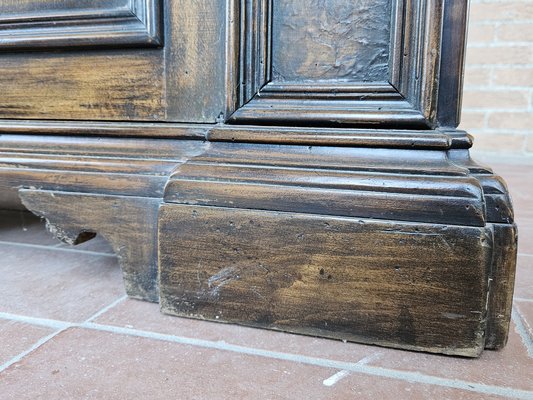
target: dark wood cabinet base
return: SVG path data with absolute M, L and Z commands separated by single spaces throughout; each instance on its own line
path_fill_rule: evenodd
M 505 345 L 509 326 L 516 257 L 516 229 L 507 190 L 500 178 L 468 158 L 469 137 L 460 132 L 438 132 L 426 140 L 408 142 L 400 133 L 396 142 L 356 130 L 350 132 L 357 146 L 323 145 L 311 131 L 299 130 L 300 141 L 307 136 L 308 144 L 295 145 L 280 133 L 280 143 L 234 142 L 216 127 L 205 129 L 211 140 L 142 140 L 50 137 L 46 149 L 32 136 L 4 136 L 0 153 L 0 177 L 3 207 L 13 207 L 16 193 L 26 208 L 47 219 L 51 232 L 72 245 L 101 234 L 111 243 L 120 259 L 129 296 L 161 303 L 163 313 L 409 349 L 475 357 L 485 348 L 498 349 Z
M 163 312 L 176 315 L 229 322 L 347 340 L 457 355 L 476 356 L 483 350 L 492 242 L 491 227 L 458 227 L 446 225 L 409 223 L 291 213 L 182 205 L 164 205 L 161 209 L 159 222 L 161 279 L 161 305 Z

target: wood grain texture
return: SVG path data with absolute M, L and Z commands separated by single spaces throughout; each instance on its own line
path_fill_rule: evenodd
M 464 68 L 466 48 L 465 43 L 467 32 L 469 2 L 462 0 L 446 0 L 442 38 L 441 61 L 439 84 L 439 93 L 438 118 L 440 126 L 455 128 L 459 125 L 461 112 Z
M 509 333 L 511 317 L 516 268 L 517 248 L 517 228 L 515 224 L 493 224 L 494 248 L 491 272 L 490 290 L 488 307 L 486 341 L 486 348 L 491 349 L 502 349 L 506 345 Z
M 453 132 L 448 136 L 450 148 L 426 150 L 307 146 L 230 143 L 211 143 L 204 152 L 176 168 L 165 188 L 165 207 L 186 206 L 193 210 L 190 225 L 191 232 L 197 229 L 207 248 L 212 249 L 208 239 L 217 247 L 222 239 L 210 235 L 221 226 L 223 217 L 216 217 L 217 228 L 207 232 L 205 225 L 211 225 L 210 219 L 193 222 L 205 208 L 226 215 L 226 220 L 235 220 L 253 213 L 254 226 L 262 226 L 263 216 L 273 212 L 281 219 L 297 212 L 303 219 L 352 217 L 355 224 L 370 218 L 373 223 L 394 224 L 413 223 L 413 239 L 424 235 L 421 231 L 430 223 L 448 227 L 477 227 L 485 232 L 490 253 L 478 266 L 486 271 L 488 303 L 484 306 L 487 342 L 486 347 L 492 349 L 504 347 L 508 332 L 516 256 L 512 206 L 505 183 L 489 169 L 470 160 L 468 149 L 472 142 L 465 133 Z M 250 241 L 254 234 L 250 229 L 231 239 L 233 248 L 256 246 L 246 257 L 241 252 L 225 262 L 227 254 L 221 250 L 212 258 L 205 258 L 202 264 L 208 267 L 220 259 L 227 264 L 244 263 L 251 259 L 249 255 L 273 247 L 279 250 L 280 266 L 289 267 L 293 264 L 286 259 L 294 252 L 270 244 L 293 226 L 292 218 L 287 217 L 289 222 L 279 223 L 281 231 L 259 231 L 257 239 Z M 303 246 L 311 228 L 302 223 L 299 233 Z M 180 277 L 175 272 L 167 276 L 169 285 L 179 285 Z M 167 249 L 167 257 L 181 260 L 182 251 Z M 379 244 L 362 245 L 363 252 L 377 246 L 382 253 L 388 251 Z M 251 322 L 246 313 L 241 317 L 231 317 L 246 324 Z M 174 296 L 167 307 L 172 311 L 178 301 Z M 441 257 L 434 254 L 431 262 L 441 263 Z M 223 301 L 215 306 L 222 309 L 227 305 Z M 232 322 L 224 315 L 218 315 L 219 319 Z M 307 246 L 295 253 L 309 251 Z M 453 252 L 457 245 L 453 243 L 449 250 Z M 343 232 L 336 240 L 341 244 Z M 197 297 L 204 293 L 199 289 Z M 246 285 L 259 284 L 255 281 Z
M 335 147 L 356 147 L 430 149 L 470 148 L 472 143 L 466 132 L 458 131 L 361 129 L 302 127 L 273 127 L 239 125 L 136 122 L 56 121 L 34 121 L 6 119 L 0 119 L 0 134 L 41 135 L 59 135 L 109 137 L 117 137 L 158 138 L 191 139 L 228 142 L 275 144 L 316 145 Z
M 0 198 L 3 207 L 18 208 L 21 200 L 28 209 L 48 220 L 51 231 L 66 243 L 75 244 L 91 238 L 98 232 L 110 242 L 120 259 L 127 293 L 132 297 L 157 302 L 158 298 L 156 238 L 157 212 L 168 177 L 177 166 L 190 158 L 203 152 L 205 145 L 202 141 L 181 140 L 114 139 L 49 136 L 34 136 L 0 135 Z
M 2 89 L 2 96 L 0 100 L 0 118 L 23 118 L 97 120 L 164 120 L 166 115 L 166 102 L 164 86 L 164 66 L 161 51 L 138 51 L 132 50 L 128 52 L 108 52 L 41 54 L 6 54 L 1 56 L 0 73 L 0 85 Z
M 443 225 L 409 224 L 260 211 L 178 205 L 162 205 L 159 225 L 162 311 L 176 315 L 242 324 L 403 348 L 477 357 L 484 347 L 485 309 L 491 250 L 491 234 L 486 228 L 456 227 Z
M 99 194 L 86 194 L 22 189 L 19 193 L 25 207 L 33 213 L 46 219 L 48 230 L 61 240 L 72 245 L 79 244 L 100 234 L 110 243 L 118 257 L 122 268 L 125 287 L 129 297 L 155 302 L 159 300 L 157 277 L 158 272 L 156 242 L 157 213 L 161 199 L 124 196 L 110 196 Z
M 210 141 L 234 142 L 247 143 L 309 145 L 313 146 L 364 147 L 408 148 L 413 149 L 439 149 L 452 147 L 453 138 L 444 133 L 432 131 L 412 131 L 408 130 L 400 131 L 351 129 L 311 128 L 279 127 L 275 128 L 255 126 L 230 126 L 226 125 L 213 127 L 207 131 L 207 136 Z
M 125 122 L 69 121 L 37 121 L 0 119 L 0 134 L 19 134 L 21 139 L 24 140 L 24 135 L 42 135 L 46 134 L 50 135 L 69 136 L 124 137 L 128 138 L 135 137 L 140 141 L 147 138 L 164 138 L 205 140 L 212 125 L 197 125 L 170 123 Z
M 456 164 L 468 169 L 471 174 L 478 180 L 483 189 L 487 221 L 499 224 L 513 224 L 514 220 L 514 213 L 509 191 L 505 182 L 501 177 L 495 174 L 491 168 L 479 164 L 470 158 L 470 154 L 468 150 L 464 149 L 450 149 L 448 152 L 448 158 Z
M 186 140 L 181 141 L 137 139 L 92 138 L 49 136 L 0 135 L 0 190 L 3 199 L 2 206 L 6 208 L 18 208 L 20 204 L 17 193 L 19 188 L 35 188 L 47 190 L 162 198 L 168 177 L 176 167 L 193 156 L 201 154 L 206 146 L 203 142 Z
M 0 100 L 0 119 L 24 119 L 169 122 L 214 123 L 223 118 L 225 110 L 226 2 L 214 0 L 200 2 L 193 0 L 135 0 L 124 2 L 118 0 L 73 2 L 62 0 L 63 14 L 60 5 L 53 6 L 48 3 L 3 4 L 12 14 L 4 17 L 14 23 L 32 9 L 38 14 L 28 17 L 36 24 L 45 24 L 59 31 L 47 36 L 40 28 L 35 28 L 35 39 L 29 34 L 33 31 L 24 20 L 18 24 L 28 30 L 14 46 L 21 46 L 34 52 L 0 53 L 0 84 L 4 93 Z M 149 37 L 134 27 L 119 25 L 127 22 L 129 18 L 147 32 Z M 17 41 L 17 35 L 5 30 L 8 40 Z M 90 24 L 101 20 L 104 26 L 92 28 Z M 164 43 L 164 47 L 148 49 L 131 47 L 157 46 Z M 75 26 L 78 17 L 82 19 L 80 33 Z M 2 32 L 2 19 L 0 15 L 0 52 Z M 48 13 L 39 13 L 48 7 L 52 10 Z M 149 136 L 153 129 L 148 129 L 144 135 Z M 9 49 L 8 42 L 3 48 Z M 164 10 L 158 6 L 164 4 Z
M 514 212 L 508 188 L 502 178 L 494 174 L 491 168 L 479 164 L 470 158 L 469 150 L 461 149 L 448 150 L 450 160 L 469 169 L 470 173 L 478 180 L 482 187 L 486 206 L 486 218 L 493 230 L 494 244 L 489 293 L 486 340 L 486 349 L 502 349 L 507 342 L 511 318 L 512 304 L 517 258 L 517 228 L 514 222 Z
M 226 2 L 218 0 L 171 0 L 166 10 L 168 25 L 167 35 L 168 41 L 174 44 L 166 48 L 167 70 L 166 86 L 169 94 L 168 101 L 168 119 L 174 121 L 201 123 L 213 123 L 223 118 L 225 111 L 225 91 L 226 79 L 225 72 Z
M 475 226 L 483 226 L 485 222 L 481 187 L 475 179 L 464 177 L 431 177 L 420 175 L 409 176 L 398 173 L 376 173 L 360 171 L 320 169 L 312 168 L 288 169 L 270 166 L 221 165 L 191 162 L 178 167 L 166 187 L 165 202 L 172 202 L 252 209 L 288 211 L 298 210 L 306 213 L 439 223 Z

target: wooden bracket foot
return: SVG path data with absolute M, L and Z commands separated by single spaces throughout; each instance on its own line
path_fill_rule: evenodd
M 159 301 L 157 278 L 157 267 L 156 238 L 157 212 L 160 203 L 159 199 L 150 198 L 63 192 L 43 190 L 33 190 L 23 189 L 18 192 L 23 204 L 32 212 L 46 219 L 48 228 L 59 239 L 70 244 L 77 244 L 92 238 L 97 233 L 101 235 L 110 243 L 117 255 L 122 268 L 126 292 L 130 297 L 155 302 Z

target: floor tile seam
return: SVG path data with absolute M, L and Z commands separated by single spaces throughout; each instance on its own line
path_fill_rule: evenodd
M 31 346 L 25 350 L 9 360 L 0 366 L 0 374 L 6 370 L 13 365 L 21 361 L 31 354 L 36 350 L 64 331 L 69 328 L 63 328 L 55 331 L 48 335 L 41 338 L 37 341 Z
M 400 380 L 410 382 L 463 390 L 480 393 L 520 399 L 533 399 L 533 391 L 512 388 L 448 378 L 444 378 L 420 373 L 368 365 L 364 358 L 356 362 L 347 362 L 323 358 L 313 357 L 290 353 L 279 352 L 251 347 L 231 344 L 221 341 L 214 341 L 184 337 L 134 329 L 94 323 L 83 323 L 78 327 L 112 333 L 180 344 L 225 351 L 254 356 L 322 367 L 335 369 L 339 371 L 347 371 L 369 375 Z
M 533 391 L 529 391 L 515 388 L 484 384 L 456 379 L 438 377 L 417 372 L 405 371 L 369 365 L 365 362 L 347 362 L 323 358 L 313 357 L 290 353 L 279 352 L 232 344 L 221 341 L 215 341 L 185 337 L 135 329 L 102 324 L 91 322 L 75 323 L 56 320 L 22 316 L 14 314 L 0 313 L 0 319 L 8 319 L 35 325 L 50 327 L 60 327 L 54 334 L 54 336 L 63 331 L 70 328 L 78 328 L 161 341 L 231 352 L 241 354 L 285 361 L 334 369 L 340 371 L 346 370 L 352 372 L 410 382 L 463 390 L 479 393 L 522 399 L 533 399 Z
M 81 254 L 98 256 L 109 257 L 115 258 L 117 256 L 113 253 L 107 253 L 82 250 L 72 248 L 58 247 L 51 245 L 42 245 L 26 243 L 6 241 L 0 241 L 0 245 L 14 246 L 21 247 L 37 249 L 42 250 L 55 251 L 75 253 L 79 253 Z
M 85 319 L 85 323 L 91 322 L 93 321 L 104 314 L 123 302 L 127 299 L 128 299 L 128 295 L 124 295 L 104 307 L 98 311 L 86 320 Z

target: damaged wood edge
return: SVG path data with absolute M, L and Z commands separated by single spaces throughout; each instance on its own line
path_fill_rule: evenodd
M 130 297 L 153 302 L 159 302 L 157 255 L 157 212 L 161 200 L 156 198 L 108 195 L 28 189 L 19 189 L 19 195 L 23 205 L 30 211 L 46 220 L 47 229 L 61 241 L 74 245 L 82 243 L 93 238 L 98 234 L 109 242 L 117 256 L 122 270 L 126 292 Z

